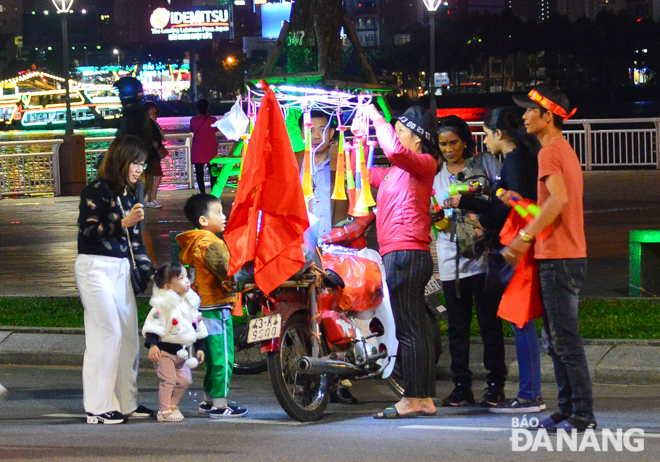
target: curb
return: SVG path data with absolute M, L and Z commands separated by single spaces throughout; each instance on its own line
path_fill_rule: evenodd
M 610 339 L 585 339 L 584 344 L 592 380 L 597 383 L 640 385 L 660 384 L 660 340 Z M 0 365 L 41 365 L 82 367 L 85 344 L 84 330 L 79 328 L 7 327 L 0 325 Z M 470 366 L 475 381 L 485 380 L 487 372 L 482 364 L 483 345 L 478 337 L 472 337 L 471 342 Z M 507 381 L 516 382 L 519 378 L 514 338 L 506 338 L 505 343 L 505 354 L 509 372 Z M 451 380 L 450 362 L 445 340 L 445 348 L 436 367 L 436 379 Z M 552 362 L 547 354 L 541 354 L 542 382 L 555 383 Z M 148 351 L 140 343 L 140 368 L 151 368 L 152 364 L 148 359 Z

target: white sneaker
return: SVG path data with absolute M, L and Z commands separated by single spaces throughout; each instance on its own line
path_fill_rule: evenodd
M 148 208 L 162 208 L 162 205 L 159 204 L 155 201 L 147 201 L 145 205 Z
M 1 384 L 0 385 L 0 400 L 4 399 L 4 398 L 8 392 L 6 388 Z

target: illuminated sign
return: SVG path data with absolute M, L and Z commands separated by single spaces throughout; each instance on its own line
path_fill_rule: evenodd
M 262 5 L 262 38 L 267 39 L 278 39 L 284 21 L 289 21 L 292 7 L 292 2 L 283 2 L 281 3 L 270 3 Z
M 228 5 L 207 9 L 199 9 L 191 11 L 171 11 L 165 8 L 157 8 L 151 13 L 150 21 L 152 36 L 158 36 L 167 37 L 169 41 L 209 40 L 214 39 L 233 39 L 233 5 Z

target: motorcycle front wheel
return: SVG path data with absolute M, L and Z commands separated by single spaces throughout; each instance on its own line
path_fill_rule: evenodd
M 261 353 L 261 343 L 254 343 L 250 344 L 247 342 L 248 324 L 236 324 L 234 327 L 234 345 L 235 349 L 234 360 L 234 366 L 233 373 L 241 375 L 248 375 L 259 374 L 267 370 L 267 355 Z
M 312 337 L 309 327 L 308 317 L 301 313 L 291 317 L 283 327 L 280 351 L 268 353 L 268 369 L 273 389 L 278 401 L 287 414 L 294 420 L 302 422 L 316 421 L 321 419 L 329 402 L 328 384 L 329 380 L 326 375 L 309 375 L 298 373 L 297 368 L 298 359 L 302 356 L 312 356 Z

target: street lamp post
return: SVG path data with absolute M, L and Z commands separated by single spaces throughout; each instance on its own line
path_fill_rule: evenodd
M 439 7 L 443 4 L 443 0 L 422 0 L 430 14 L 430 68 L 429 81 L 430 111 L 435 119 L 437 116 L 437 109 L 435 97 L 435 13 Z
M 61 17 L 62 27 L 63 53 L 63 61 L 65 84 L 66 121 L 65 136 L 73 135 L 73 122 L 71 110 L 71 104 L 69 84 L 69 66 L 68 45 L 67 16 L 71 11 L 71 7 L 74 0 L 52 0 L 52 1 Z

